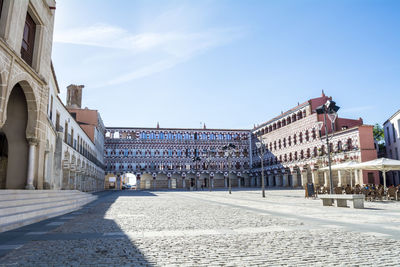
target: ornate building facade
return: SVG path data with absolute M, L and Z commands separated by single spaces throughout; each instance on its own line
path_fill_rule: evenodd
M 0 141 L 1 145 L 0 154 L 1 171 L 0 176 L 0 188 L 6 189 L 43 188 L 44 180 L 45 159 L 47 139 L 46 133 L 47 121 L 47 105 L 49 94 L 49 83 L 52 74 L 51 67 L 51 58 L 55 2 L 54 0 L 21 0 L 17 1 L 9 0 L 0 0 Z
M 143 189 L 164 188 L 178 188 L 227 187 L 230 181 L 232 186 L 249 186 L 250 156 L 250 130 L 205 129 L 180 129 L 156 128 L 118 128 L 110 127 L 106 128 L 105 155 L 105 160 L 107 177 L 118 176 L 127 173 L 134 173 L 138 180 L 138 187 Z M 230 144 L 233 148 L 227 152 L 221 148 Z
M 317 185 L 329 186 L 327 171 L 322 173 L 319 169 L 326 166 L 328 161 L 325 135 L 329 134 L 331 138 L 329 143 L 331 154 L 332 164 L 340 163 L 351 160 L 361 162 L 371 160 L 377 157 L 374 145 L 372 126 L 364 125 L 361 118 L 357 120 L 336 118 L 333 132 L 331 125 L 328 119 L 328 134 L 325 130 L 323 114 L 317 114 L 315 110 L 318 106 L 325 104 L 331 98 L 322 93 L 321 97 L 311 99 L 252 129 L 252 164 L 251 177 L 259 186 L 261 177 L 261 161 L 260 150 L 256 148 L 255 141 L 261 140 L 265 142 L 267 151 L 263 159 L 264 170 L 266 175 L 265 182 L 268 186 L 304 186 L 308 182 L 312 182 Z M 352 184 L 379 183 L 379 177 L 377 172 L 355 171 L 351 173 L 344 171 L 333 171 L 333 178 L 334 186 L 339 185 Z M 319 132 L 321 128 L 321 137 Z
M 97 139 L 91 137 L 90 133 L 85 131 L 74 115 L 69 112 L 58 97 L 59 91 L 51 59 L 56 2 L 52 0 L 0 0 L 0 189 L 79 189 L 85 191 L 100 190 L 104 188 L 104 178 L 103 159 L 104 127 L 97 135 Z M 95 128 L 102 129 L 98 124 Z

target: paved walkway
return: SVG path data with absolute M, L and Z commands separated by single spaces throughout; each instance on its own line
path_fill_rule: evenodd
M 248 190 L 246 191 L 234 191 L 230 196 L 226 191 L 204 192 L 131 191 L 103 193 L 98 200 L 75 212 L 18 229 L 0 234 L 0 266 L 75 266 L 79 265 L 108 266 L 253 266 L 279 265 L 290 266 L 331 266 L 335 265 L 352 266 L 391 266 L 400 265 L 400 202 L 366 202 L 364 211 L 350 208 L 322 207 L 322 200 L 303 199 L 304 192 L 299 190 L 268 190 L 266 199 L 262 199 L 260 190 Z

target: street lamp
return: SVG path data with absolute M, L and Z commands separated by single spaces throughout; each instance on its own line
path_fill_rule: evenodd
M 264 156 L 266 152 L 264 140 L 263 139 L 260 141 L 256 141 L 256 143 L 255 143 L 258 150 L 259 148 L 260 152 L 258 155 L 260 157 L 261 163 L 262 182 L 262 197 L 265 198 L 265 186 L 264 175 L 264 171 L 263 162 Z
M 332 135 L 331 139 L 333 136 L 335 126 L 334 123 L 337 117 L 337 112 L 340 108 L 338 105 L 337 107 L 335 102 L 331 100 L 328 100 L 325 104 L 318 107 L 316 109 L 317 114 L 323 114 L 324 116 L 325 132 L 327 149 L 328 157 L 329 175 L 330 185 L 330 194 L 333 194 L 333 181 L 332 176 L 330 150 L 329 139 L 327 121 L 326 117 L 328 116 L 331 122 Z M 322 128 L 322 124 L 319 124 L 319 135 L 322 140 L 322 134 L 321 130 Z
M 234 144 L 230 143 L 229 144 L 222 147 L 222 150 L 225 151 L 225 156 L 227 157 L 228 163 L 228 174 L 229 188 L 229 194 L 231 194 L 231 179 L 229 173 L 230 175 L 230 167 L 231 169 L 230 162 L 230 157 L 232 156 L 233 152 L 236 147 Z

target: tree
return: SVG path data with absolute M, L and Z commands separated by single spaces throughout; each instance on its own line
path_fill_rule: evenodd
M 384 129 L 377 123 L 376 123 L 373 128 L 373 134 L 374 138 L 378 143 L 379 144 L 384 144 L 385 141 L 384 136 Z

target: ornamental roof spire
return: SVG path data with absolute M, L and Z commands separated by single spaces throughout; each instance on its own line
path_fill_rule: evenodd
M 159 129 L 160 128 L 159 123 L 158 121 L 157 123 L 157 127 L 155 128 Z

